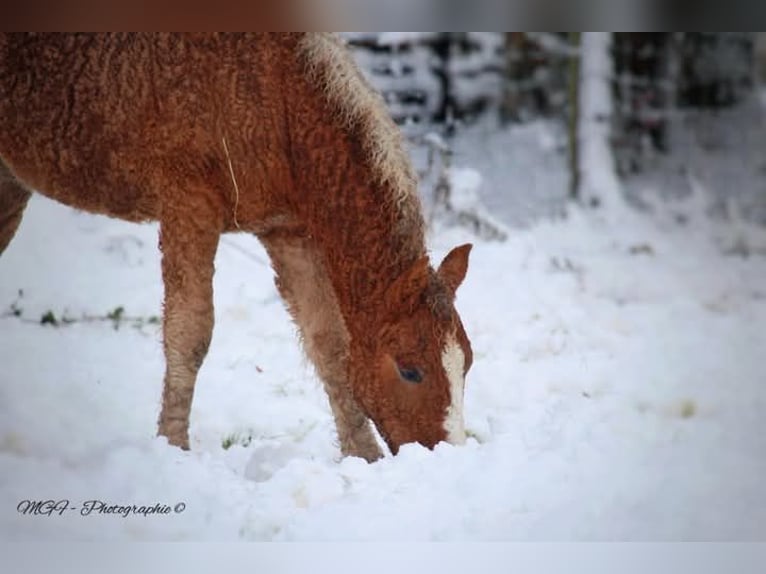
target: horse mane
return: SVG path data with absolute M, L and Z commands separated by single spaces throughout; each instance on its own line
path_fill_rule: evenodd
M 406 219 L 419 218 L 418 200 L 416 191 L 417 179 L 409 157 L 405 149 L 401 131 L 392 119 L 381 96 L 372 88 L 359 69 L 344 42 L 337 34 L 325 33 L 306 33 L 299 44 L 299 51 L 310 77 L 320 88 L 329 103 L 343 123 L 357 134 L 377 183 L 389 189 L 393 200 L 400 212 Z

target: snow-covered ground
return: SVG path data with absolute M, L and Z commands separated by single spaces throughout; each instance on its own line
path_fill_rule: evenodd
M 162 289 L 155 229 L 80 213 L 35 196 L 16 237 L 0 262 L 0 388 L 0 539 L 488 540 L 766 540 L 766 364 L 766 233 L 736 220 L 718 224 L 707 220 L 701 192 L 651 213 L 569 213 L 569 217 L 512 230 L 506 242 L 480 242 L 461 229 L 435 229 L 429 240 L 435 260 L 466 239 L 476 242 L 467 279 L 457 301 L 476 356 L 466 389 L 467 446 L 440 445 L 432 452 L 412 444 L 374 464 L 340 458 L 327 399 L 296 343 L 295 331 L 275 291 L 265 253 L 253 237 L 227 236 L 219 249 L 215 287 L 217 322 L 211 350 L 200 374 L 192 414 L 192 451 L 183 453 L 154 436 L 163 372 L 159 327 L 150 319 L 160 314 Z M 168 513 L 145 516 L 81 512 L 95 499 L 107 505 L 168 506 Z M 38 323 L 48 310 L 58 319 L 105 315 L 120 307 L 139 324 L 84 320 L 55 327 Z M 68 501 L 70 508 L 37 517 L 17 511 L 24 500 Z M 509 169 L 504 180 L 491 182 L 494 205 L 518 189 Z

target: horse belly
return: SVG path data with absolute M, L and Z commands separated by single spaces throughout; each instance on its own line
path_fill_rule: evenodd
M 103 166 L 96 162 L 86 160 L 74 161 L 68 166 L 57 165 L 53 162 L 29 161 L 29 157 L 18 157 L 22 155 L 0 149 L 1 154 L 15 176 L 24 186 L 49 198 L 71 207 L 92 213 L 99 214 L 135 222 L 157 220 L 158 204 L 157 194 L 139 177 Z

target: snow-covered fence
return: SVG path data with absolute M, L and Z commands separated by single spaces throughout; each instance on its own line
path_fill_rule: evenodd
M 502 102 L 504 81 L 507 74 L 504 35 L 496 32 L 464 32 L 450 34 L 448 40 L 449 46 L 445 69 L 447 80 L 447 100 L 451 107 L 450 113 L 456 117 L 469 117 L 489 110 L 498 111 Z
M 360 65 L 371 83 L 383 96 L 395 121 L 400 124 L 416 125 L 436 122 L 445 105 L 445 92 L 443 84 L 443 61 L 438 57 L 435 46 L 441 39 L 441 33 L 348 33 L 344 34 Z
M 500 113 L 504 119 L 523 122 L 540 115 L 565 117 L 571 102 L 567 91 L 569 62 L 579 54 L 565 33 L 433 32 L 403 33 L 348 33 L 344 34 L 371 83 L 382 92 L 395 119 L 400 123 L 442 125 L 454 118 L 465 120 L 486 113 Z M 616 107 L 617 146 L 642 140 L 660 151 L 667 147 L 666 119 L 679 107 L 712 107 L 729 106 L 742 100 L 752 87 L 756 69 L 756 33 L 616 33 L 612 53 L 614 75 L 613 84 Z
M 452 127 L 454 120 L 467 122 L 486 114 L 500 115 L 503 120 L 524 121 L 540 115 L 564 114 L 566 105 L 566 77 L 568 61 L 576 53 L 569 44 L 564 33 L 543 33 L 455 32 L 451 33 L 344 33 L 345 37 L 370 81 L 383 95 L 395 120 L 411 128 L 415 125 Z
M 578 54 L 576 47 L 571 45 L 567 34 L 559 33 L 527 32 L 505 33 L 505 55 L 507 62 L 507 74 L 504 84 L 504 97 L 501 113 L 503 119 L 523 122 L 541 116 L 565 116 L 568 104 L 567 87 L 567 73 L 570 60 Z

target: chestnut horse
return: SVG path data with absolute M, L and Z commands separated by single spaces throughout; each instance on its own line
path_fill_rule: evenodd
M 470 244 L 453 249 L 435 271 L 428 261 L 415 176 L 399 132 L 378 94 L 369 87 L 340 39 L 328 34 L 69 35 L 8 34 L 0 36 L 0 253 L 11 242 L 32 189 L 72 207 L 135 222 L 159 221 L 164 289 L 163 339 L 166 366 L 158 431 L 174 445 L 187 449 L 189 417 L 196 377 L 212 337 L 214 258 L 221 233 L 241 231 L 256 234 L 270 255 L 279 290 L 300 331 L 304 348 L 323 382 L 336 423 L 342 453 L 374 460 L 382 455 L 369 423 L 371 419 L 394 455 L 403 443 L 418 442 L 430 448 L 442 440 L 458 444 L 465 440 L 463 409 L 464 378 L 473 360 L 470 344 L 454 306 L 455 291 L 466 274 Z

